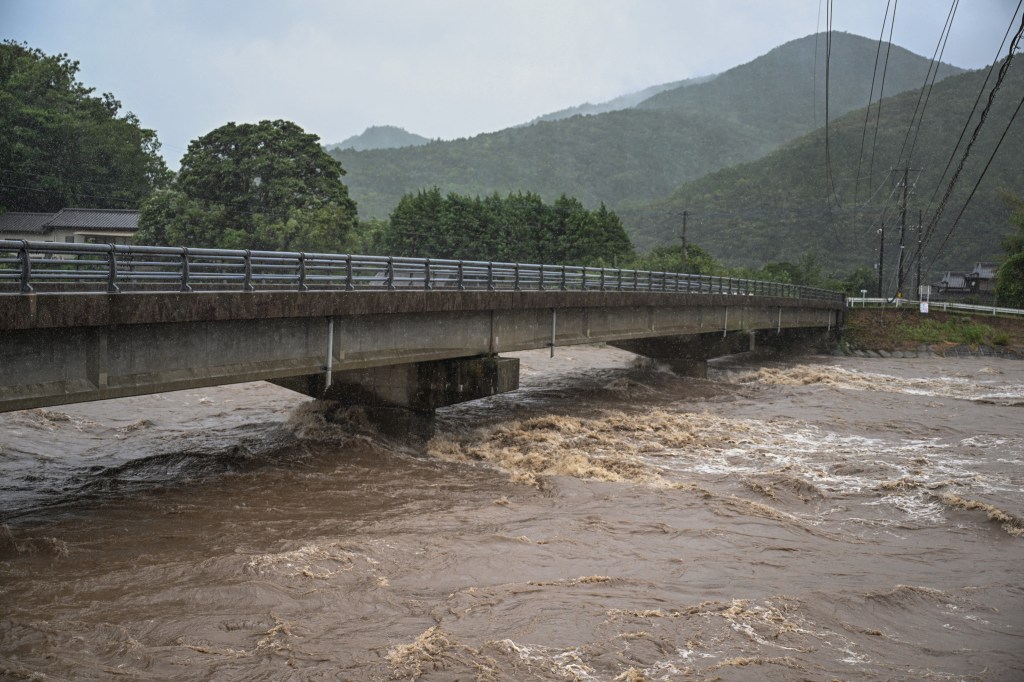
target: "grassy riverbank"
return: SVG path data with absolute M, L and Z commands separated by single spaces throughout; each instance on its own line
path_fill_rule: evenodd
M 929 349 L 941 354 L 943 349 L 966 346 L 974 349 L 986 347 L 1024 355 L 1024 319 L 962 314 L 933 311 L 926 315 L 920 313 L 915 309 L 893 309 L 855 308 L 849 310 L 842 342 L 844 347 L 853 350 L 911 351 Z

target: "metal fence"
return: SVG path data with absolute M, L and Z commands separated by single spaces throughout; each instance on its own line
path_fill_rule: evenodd
M 0 240 L 0 294 L 63 292 L 194 291 L 350 291 L 381 290 L 602 291 L 663 292 L 768 296 L 843 302 L 844 294 L 824 289 L 737 278 L 611 268 L 335 254 L 43 242 Z
M 928 300 L 928 309 L 938 311 L 963 311 L 978 314 L 1014 316 L 1024 316 L 1024 309 L 957 303 L 953 302 Z M 847 304 L 850 308 L 869 307 L 881 307 L 915 309 L 919 308 L 921 300 L 855 297 L 847 297 Z

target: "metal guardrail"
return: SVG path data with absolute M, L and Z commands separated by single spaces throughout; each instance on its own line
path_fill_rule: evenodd
M 0 240 L 0 294 L 63 292 L 190 291 L 382 290 L 435 289 L 506 291 L 617 291 L 752 295 L 843 302 L 844 295 L 835 291 L 781 283 L 702 275 L 592 267 L 335 254 L 93 244 Z
M 1024 309 L 966 304 L 944 301 L 930 300 L 929 305 L 929 310 L 956 311 L 961 311 L 993 315 L 1024 316 Z M 921 300 L 854 297 L 847 297 L 847 304 L 849 308 L 863 307 L 919 308 Z

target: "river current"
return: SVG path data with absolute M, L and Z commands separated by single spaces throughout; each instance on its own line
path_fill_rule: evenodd
M 1022 680 L 1024 667 L 1024 362 L 986 358 L 873 359 L 815 356 L 756 363 L 740 358 L 714 364 L 709 380 L 683 378 L 614 348 L 580 347 L 524 353 L 521 390 L 438 411 L 435 436 L 427 443 L 381 436 L 357 409 L 338 409 L 262 382 L 4 414 L 0 421 L 0 678 L 20 680 L 896 680 Z

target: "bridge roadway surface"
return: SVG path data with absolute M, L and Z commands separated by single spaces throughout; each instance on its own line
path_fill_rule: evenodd
M 502 352 L 603 342 L 668 362 L 681 371 L 700 376 L 708 358 L 761 346 L 782 346 L 810 338 L 819 345 L 842 325 L 844 301 L 736 294 L 619 291 L 499 291 L 413 290 L 373 291 L 274 291 L 90 293 L 17 293 L 0 295 L 0 412 L 265 379 L 315 397 L 422 411 L 517 388 L 519 360 L 499 357 Z

